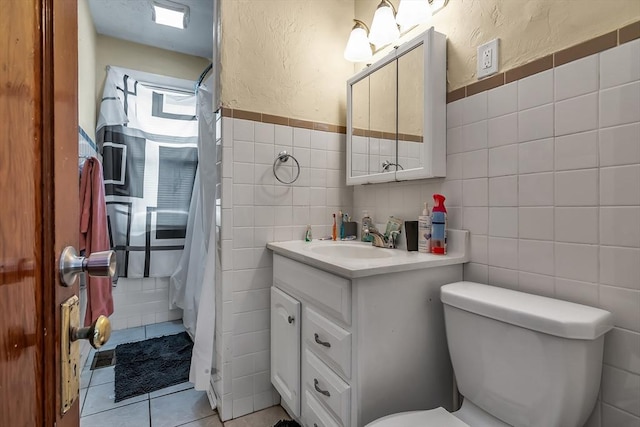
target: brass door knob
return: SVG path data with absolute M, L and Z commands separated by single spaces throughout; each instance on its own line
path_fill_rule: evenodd
M 104 345 L 110 339 L 111 328 L 109 318 L 101 314 L 91 326 L 83 328 L 71 328 L 70 333 L 71 342 L 81 339 L 87 339 L 93 348 L 98 349 Z

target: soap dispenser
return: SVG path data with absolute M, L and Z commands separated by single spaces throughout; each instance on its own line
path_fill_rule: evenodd
M 444 205 L 445 197 L 440 194 L 434 194 L 433 196 L 435 204 L 432 210 L 431 219 L 431 253 L 436 254 L 446 254 L 446 245 L 447 213 L 446 208 Z

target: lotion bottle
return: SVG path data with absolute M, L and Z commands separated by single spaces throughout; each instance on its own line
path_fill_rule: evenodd
M 446 254 L 446 245 L 447 213 L 446 208 L 444 205 L 445 197 L 440 194 L 434 194 L 433 196 L 435 204 L 432 210 L 431 219 L 431 253 L 436 254 Z
M 427 202 L 424 203 L 424 208 L 421 215 L 418 218 L 418 251 L 424 253 L 430 253 L 431 247 L 430 248 L 431 240 L 431 219 Z

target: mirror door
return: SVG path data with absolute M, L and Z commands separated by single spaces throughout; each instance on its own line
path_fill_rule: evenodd
M 393 175 L 396 169 L 397 109 L 396 87 L 397 79 L 397 61 L 392 61 L 370 75 L 370 129 L 369 152 L 369 175 L 384 174 Z
M 420 44 L 397 59 L 398 77 L 398 119 L 397 170 L 407 170 L 423 168 L 425 164 L 423 147 L 424 139 L 424 79 L 420 78 L 424 73 L 424 44 Z
M 439 177 L 446 175 L 446 37 L 431 28 L 420 36 L 398 47 L 386 56 L 359 73 L 348 81 L 347 101 L 348 105 L 347 130 L 347 185 Z
M 356 177 L 369 175 L 370 132 L 370 102 L 369 98 L 370 90 L 370 77 L 366 75 L 363 79 L 355 83 L 351 87 L 353 100 L 352 109 L 352 136 L 351 175 Z

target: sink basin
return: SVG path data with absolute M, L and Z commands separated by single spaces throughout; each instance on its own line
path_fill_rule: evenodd
M 375 247 L 367 245 L 362 245 L 339 243 L 331 244 L 315 246 L 309 248 L 310 251 L 316 254 L 338 258 L 361 259 L 372 259 L 389 258 L 393 256 L 390 250 Z

